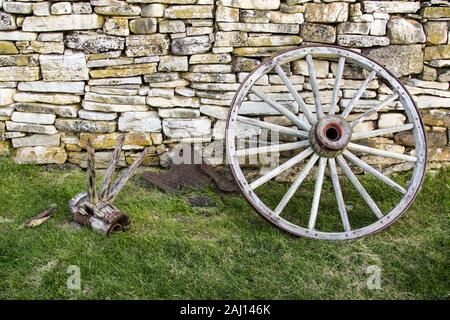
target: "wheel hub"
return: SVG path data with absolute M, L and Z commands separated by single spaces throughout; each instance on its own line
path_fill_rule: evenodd
M 317 154 L 329 158 L 334 157 L 343 151 L 350 141 L 352 133 L 352 130 L 348 122 L 339 116 L 331 115 L 327 115 L 318 121 L 313 127 L 310 132 L 310 142 Z

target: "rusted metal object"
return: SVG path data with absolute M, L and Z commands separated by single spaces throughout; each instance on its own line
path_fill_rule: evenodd
M 118 158 L 124 142 L 123 134 L 119 139 L 118 143 L 114 151 L 99 191 L 97 194 L 96 185 L 95 154 L 90 141 L 87 148 L 88 156 L 88 192 L 79 193 L 69 201 L 69 207 L 74 216 L 74 220 L 79 224 L 90 227 L 95 230 L 105 234 L 110 234 L 111 232 L 120 230 L 131 223 L 128 216 L 115 206 L 112 203 L 119 192 L 134 173 L 148 152 L 146 148 L 135 161 L 117 180 L 113 185 L 112 182 L 112 177 L 115 171 Z

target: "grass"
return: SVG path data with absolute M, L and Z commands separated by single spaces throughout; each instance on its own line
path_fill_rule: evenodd
M 421 193 L 408 213 L 386 230 L 371 237 L 354 241 L 338 242 L 316 241 L 292 237 L 274 228 L 255 213 L 240 195 L 217 195 L 212 189 L 188 190 L 170 195 L 147 186 L 139 175 L 132 179 L 114 203 L 131 217 L 132 223 L 127 231 L 105 237 L 86 228 L 76 227 L 71 221 L 67 201 L 85 188 L 86 180 L 84 171 L 49 170 L 41 166 L 14 166 L 5 158 L 0 164 L 0 299 L 9 299 L 449 299 L 449 209 L 450 197 L 448 169 L 428 175 Z M 395 204 L 396 195 L 384 186 L 368 177 L 362 177 L 363 182 L 368 191 L 382 208 Z M 327 181 L 318 222 L 325 228 L 331 228 L 337 211 L 333 200 L 334 196 Z M 37 228 L 18 230 L 18 226 L 26 219 L 49 207 L 52 203 L 58 204 L 59 214 Z M 205 193 L 216 202 L 216 208 L 191 208 L 185 197 Z M 68 277 L 67 268 L 72 265 L 80 266 L 81 275 L 81 290 L 69 290 L 66 285 Z M 381 289 L 369 290 L 366 284 L 369 275 L 366 271 L 371 264 L 381 267 Z M 308 208 L 312 194 L 299 191 L 298 198 L 289 205 L 290 211 Z M 285 186 L 271 184 L 261 191 L 269 200 L 275 202 L 285 190 Z M 347 202 L 357 218 L 351 223 L 365 223 L 355 213 L 368 210 L 356 199 Z M 343 178 L 344 197 L 349 200 L 356 194 Z M 407 173 L 395 177 L 399 181 L 408 179 Z

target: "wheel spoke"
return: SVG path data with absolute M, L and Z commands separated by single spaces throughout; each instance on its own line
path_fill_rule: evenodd
M 336 163 L 334 158 L 329 158 L 328 160 L 328 164 L 331 178 L 335 193 L 336 198 L 338 205 L 339 211 L 343 225 L 345 231 L 348 232 L 351 230 L 350 224 L 348 218 L 347 212 L 345 206 L 340 185 L 338 176 L 337 174 Z
M 274 212 L 277 216 L 279 216 L 288 203 L 308 174 L 311 170 L 314 165 L 319 158 L 319 156 L 315 154 L 309 159 L 309 160 L 305 166 L 298 175 L 293 183 L 275 209 Z
M 298 163 L 313 153 L 313 149 L 309 146 L 308 148 L 287 161 L 285 162 L 281 165 L 268 172 L 256 180 L 249 184 L 250 187 L 252 191 L 253 190 L 280 174 L 294 165 Z
M 310 145 L 309 140 L 304 140 L 302 141 L 289 143 L 272 145 L 254 148 L 246 149 L 241 149 L 236 151 L 236 155 L 239 156 L 245 156 L 264 153 L 272 153 L 303 148 Z
M 261 92 L 254 88 L 251 88 L 251 91 L 265 102 L 268 104 L 273 108 L 285 116 L 301 129 L 308 130 L 312 127 L 311 126 L 310 124 L 302 120 L 296 115 L 287 109 L 287 108 L 280 104 L 271 100 Z
M 354 151 L 366 153 L 378 156 L 386 157 L 400 160 L 405 161 L 417 162 L 417 157 L 404 154 L 401 154 L 393 152 L 382 150 L 366 146 L 353 143 L 350 142 L 348 145 L 348 149 Z
M 374 213 L 377 217 L 379 219 L 383 218 L 383 214 L 382 213 L 376 204 L 359 181 L 355 175 L 342 155 L 338 155 L 336 159 L 340 167 L 341 167 L 345 174 L 356 189 L 364 200 Z
M 304 131 L 287 127 L 286 127 L 268 122 L 261 121 L 253 118 L 250 118 L 242 116 L 237 116 L 237 120 L 243 123 L 244 123 L 257 126 L 263 128 L 267 129 L 292 136 L 298 137 L 301 138 L 307 138 L 309 135 L 307 131 Z
M 364 139 L 372 137 L 375 137 L 388 134 L 405 131 L 410 130 L 414 128 L 414 124 L 404 124 L 406 125 L 397 126 L 386 128 L 374 130 L 366 132 L 358 132 L 352 133 L 351 141 L 357 140 Z
M 327 160 L 327 158 L 322 157 L 319 161 L 318 171 L 316 177 L 316 181 L 313 199 L 310 216 L 308 226 L 309 229 L 312 230 L 314 229 L 317 216 L 318 212 L 319 204 L 322 188 Z
M 398 95 L 399 94 L 393 94 L 387 98 L 376 105 L 376 106 L 371 109 L 367 111 L 357 118 L 350 123 L 350 125 L 352 128 L 358 124 L 362 122 L 376 112 L 380 110 L 388 104 L 392 102 L 397 99 Z
M 340 57 L 339 60 L 337 69 L 336 74 L 335 84 L 333 90 L 330 106 L 329 112 L 330 116 L 335 114 L 335 108 L 337 104 L 339 91 L 340 86 L 340 82 L 342 77 L 345 64 L 345 57 Z
M 312 57 L 309 53 L 306 57 L 307 66 L 309 75 L 310 84 L 312 89 L 315 102 L 315 106 L 318 120 L 319 119 L 321 119 L 324 115 L 320 99 L 319 91 L 317 83 L 316 75 L 313 63 L 313 61 Z
M 372 71 L 368 76 L 364 82 L 350 102 L 348 104 L 344 110 L 341 115 L 345 119 L 351 112 L 367 88 L 371 80 L 375 77 L 376 73 L 375 71 Z
M 404 194 L 406 193 L 406 189 L 405 189 L 401 186 L 389 178 L 384 175 L 380 172 L 374 168 L 372 167 L 349 151 L 345 150 L 342 154 L 353 163 L 361 168 L 367 172 L 385 183 L 395 189 Z
M 276 65 L 275 69 L 278 75 L 284 83 L 295 100 L 298 104 L 302 112 L 304 113 L 310 124 L 315 124 L 317 121 L 310 111 L 297 91 L 293 86 L 291 82 L 288 78 L 283 70 L 280 66 L 281 65 Z

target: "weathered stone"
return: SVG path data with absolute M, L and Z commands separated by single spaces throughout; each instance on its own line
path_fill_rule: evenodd
M 200 108 L 200 113 L 208 116 L 211 117 L 222 120 L 226 120 L 228 116 L 229 111 L 229 107 L 224 107 L 212 105 L 201 105 Z
M 423 16 L 424 18 L 433 19 L 450 18 L 450 7 L 425 7 L 423 11 Z
M 39 146 L 54 147 L 58 147 L 60 144 L 60 135 L 58 134 L 51 135 L 39 134 L 34 134 L 29 136 L 23 137 L 13 138 L 12 140 L 12 144 L 14 148 L 27 147 Z
M 0 30 L 5 31 L 9 30 L 13 30 L 17 29 L 17 26 L 15 20 L 13 16 L 4 12 L 0 11 Z
M 76 152 L 69 152 L 67 161 L 75 164 L 83 168 L 87 168 L 88 164 L 87 157 L 87 152 L 80 152 L 79 148 Z M 104 152 L 105 151 L 95 152 L 95 168 L 102 169 L 109 167 L 110 160 L 112 156 L 112 151 Z M 123 152 L 119 154 L 117 166 L 122 167 L 126 166 L 124 154 Z
M 68 94 L 55 94 L 39 93 L 35 93 L 19 92 L 14 97 L 15 102 L 38 102 L 63 105 L 70 104 L 75 104 L 81 101 L 81 97 Z
M 177 119 L 169 118 L 163 119 L 163 131 L 166 136 L 173 139 L 178 139 L 198 137 L 206 136 L 210 135 L 211 131 L 211 120 L 206 117 L 201 117 L 194 119 Z
M 26 54 L 23 54 L 19 55 L 0 55 L 0 67 L 17 66 L 21 67 L 28 66 L 28 67 L 39 66 L 39 55 L 35 54 L 28 55 Z
M 380 37 L 364 35 L 337 35 L 337 43 L 342 46 L 351 47 L 366 47 L 381 46 L 385 46 L 389 45 L 389 38 L 385 37 Z
M 124 2 L 120 5 L 106 6 L 97 6 L 94 8 L 94 12 L 101 15 L 114 16 L 139 16 L 141 13 L 141 9 L 139 6 L 129 5 Z
M 349 11 L 348 10 L 348 3 L 340 2 L 333 3 L 326 4 L 310 3 L 305 3 L 305 21 L 310 22 L 328 23 L 345 22 L 348 18 Z
M 278 52 L 289 49 L 294 48 L 296 47 L 294 46 L 277 46 L 275 47 L 254 47 L 234 48 L 232 53 L 236 56 L 259 57 L 261 57 L 270 56 Z
M 78 112 L 78 116 L 82 119 L 100 121 L 108 121 L 115 120 L 117 117 L 117 113 L 98 112 L 94 111 L 90 111 L 82 109 Z
M 159 28 L 159 32 L 162 33 L 182 33 L 186 31 L 185 25 L 184 21 L 180 20 L 165 20 L 160 22 Z
M 105 133 L 112 132 L 116 131 L 116 124 L 113 120 L 112 122 L 108 121 L 94 121 L 78 119 L 70 119 L 58 118 L 55 122 L 56 129 L 61 132 L 90 132 Z
M 165 89 L 167 88 L 149 88 L 148 92 L 148 96 L 155 97 L 161 97 L 170 99 L 174 98 L 175 92 L 175 90 L 171 88 Z
M 99 34 L 94 32 L 85 32 L 74 32 L 69 34 L 65 36 L 65 44 L 67 48 L 75 49 L 83 51 L 87 53 L 97 53 L 116 50 L 122 50 L 124 47 L 124 39 L 119 37 L 112 36 Z
M 248 38 L 247 33 L 237 31 L 225 32 L 220 31 L 215 33 L 215 39 L 216 37 L 215 46 L 220 47 L 239 47 L 246 46 L 248 43 Z
M 239 112 L 240 115 L 281 115 L 278 111 L 272 108 L 271 106 L 264 102 L 258 101 L 244 101 L 241 105 Z M 284 106 L 290 111 L 296 113 L 298 112 L 298 107 L 294 106 L 293 103 L 287 102 L 285 103 L 280 103 Z
M 278 11 L 272 11 L 268 13 L 269 21 L 269 22 L 274 23 L 278 23 L 283 24 L 281 23 L 288 24 L 301 24 L 304 22 L 304 18 L 302 13 L 292 13 L 294 14 L 285 13 Z
M 40 53 L 43 54 L 51 54 L 55 53 L 56 54 L 60 54 L 64 53 L 64 43 L 60 42 L 47 42 L 35 41 L 31 41 L 29 46 L 28 48 L 34 52 Z
M 200 102 L 198 98 L 191 97 L 175 96 L 173 98 L 169 98 L 155 97 L 150 96 L 146 98 L 146 100 L 147 104 L 153 107 L 163 108 L 182 107 L 199 108 L 200 104 Z
M 171 108 L 169 109 L 158 109 L 158 115 L 162 118 L 196 118 L 200 116 L 200 112 L 198 109 L 180 108 Z
M 29 123 L 19 123 L 10 121 L 6 121 L 6 127 L 8 131 L 26 132 L 31 133 L 36 133 L 52 135 L 57 133 L 57 129 L 52 125 L 31 124 Z
M 390 44 L 403 44 L 424 43 L 426 39 L 422 26 L 419 22 L 411 19 L 406 19 L 399 17 L 394 17 L 389 20 L 387 27 L 387 34 L 390 40 Z
M 86 30 L 93 29 L 98 29 L 103 27 L 104 18 L 95 14 L 90 15 L 73 15 L 59 16 L 37 17 L 39 16 L 26 17 L 23 23 L 22 28 L 23 31 L 33 31 L 37 32 L 58 31 Z
M 414 100 L 419 108 L 423 109 L 436 108 L 449 108 L 450 106 L 450 98 L 446 98 L 433 96 L 423 95 L 419 95 L 421 96 L 413 96 Z
M 9 141 L 4 141 L 0 140 L 0 156 L 10 155 L 10 146 L 8 142 Z
M 380 115 L 378 122 L 378 127 L 381 128 L 386 128 L 390 127 L 403 125 L 405 123 L 406 117 L 403 113 L 384 113 Z
M 72 118 L 77 116 L 78 110 L 80 109 L 80 105 L 55 105 L 43 103 L 15 103 L 13 106 L 15 110 L 23 112 L 42 113 L 49 113 L 58 115 L 62 117 Z
M 138 64 L 121 66 L 111 67 L 106 69 L 102 69 L 92 70 L 90 74 L 92 78 L 101 78 L 124 77 L 131 77 L 139 75 L 151 74 L 156 72 L 157 63 L 150 63 L 146 64 Z
M 142 80 L 141 77 L 131 77 L 129 78 L 117 78 L 97 79 L 93 79 L 89 80 L 88 84 L 92 86 L 108 86 L 129 85 L 138 85 L 142 84 Z
M 164 11 L 166 7 L 164 4 L 157 3 L 153 3 L 145 6 L 142 8 L 141 16 L 144 17 L 163 17 L 164 15 Z
M 92 12 L 92 7 L 90 3 L 82 2 L 76 2 L 72 4 L 72 9 L 74 14 L 91 14 Z
M 233 23 L 219 22 L 218 24 L 219 30 L 224 31 L 239 31 L 252 32 L 275 33 L 298 34 L 300 29 L 298 24 L 284 24 L 262 23 Z
M 3 3 L 3 8 L 5 12 L 16 14 L 24 14 L 24 15 L 33 13 L 32 12 L 32 4 L 30 3 L 16 2 L 9 1 Z
M 19 164 L 63 164 L 67 159 L 67 153 L 63 147 L 50 147 L 38 146 L 36 147 L 28 147 L 18 148 L 13 158 L 14 163 Z
M 386 35 L 386 31 L 387 25 L 388 20 L 380 19 L 375 19 L 375 20 L 371 22 L 370 33 L 370 35 L 377 36 L 382 36 Z
M 287 36 L 279 35 L 274 35 L 270 37 L 261 36 L 263 37 L 249 37 L 248 40 L 248 45 L 251 46 L 255 47 L 274 46 L 278 46 L 293 45 L 300 44 L 302 41 L 300 37 L 292 35 L 285 35 Z
M 433 60 L 446 59 L 450 59 L 450 44 L 446 45 L 442 45 L 432 46 L 425 47 L 424 54 L 424 60 Z
M 195 36 L 200 35 L 211 34 L 211 36 L 214 32 L 214 27 L 204 26 L 202 27 L 190 27 L 186 28 L 186 35 L 189 36 Z
M 134 60 L 133 58 L 123 57 L 119 57 L 121 58 L 103 59 L 95 60 L 87 62 L 87 67 L 90 68 L 111 67 L 111 66 L 128 65 L 133 64 Z
M 433 21 L 429 21 L 424 24 L 424 29 L 425 31 L 427 44 L 436 45 L 440 44 L 444 44 L 447 42 L 448 34 L 448 23 L 444 21 L 440 22 Z
M 170 19 L 202 19 L 213 18 L 213 5 L 176 5 L 175 6 L 171 6 L 166 9 L 165 8 L 164 17 Z
M 39 80 L 40 76 L 39 67 L 0 67 L 0 81 L 28 81 Z
M 161 121 L 156 111 L 149 111 L 147 112 L 125 112 L 119 117 L 118 124 L 120 131 L 129 131 L 152 132 L 161 132 Z
M 328 61 L 324 60 L 318 60 L 314 59 L 313 62 L 317 78 L 325 78 L 328 76 L 329 70 L 329 65 Z M 309 74 L 307 64 L 305 60 L 297 60 L 291 63 L 292 72 L 295 74 L 300 74 L 305 76 L 309 76 Z
M 447 69 L 443 72 L 439 72 L 439 74 L 437 80 L 437 81 L 444 82 L 450 82 L 450 69 Z
M 269 18 L 269 13 L 268 11 L 254 10 L 240 10 L 240 21 L 246 23 L 269 23 L 270 19 Z
M 232 71 L 232 67 L 231 65 L 219 64 L 199 64 L 197 65 L 192 65 L 189 67 L 189 71 L 194 72 L 217 73 L 231 73 Z
M 0 40 L 19 41 L 32 41 L 37 39 L 37 33 L 30 32 L 12 31 L 0 31 Z
M 85 55 L 82 53 L 75 53 L 71 55 L 41 55 L 39 60 L 41 65 L 42 75 L 44 81 L 66 81 L 89 80 L 88 68 L 87 70 Z M 31 80 L 29 79 L 24 79 L 24 81 Z
M 178 55 L 182 55 L 195 54 L 207 52 L 211 48 L 211 44 L 209 36 L 197 36 L 193 37 L 179 38 L 173 40 L 171 46 L 173 54 Z
M 49 2 L 39 2 L 37 3 L 33 3 L 32 7 L 33 13 L 36 16 L 50 16 L 51 12 L 50 13 L 51 7 L 51 3 Z
M 114 95 L 98 94 L 90 92 L 86 92 L 84 99 L 87 101 L 91 101 L 104 103 L 115 104 L 129 104 L 144 105 L 145 103 L 145 97 L 141 96 L 130 96 Z
M 239 22 L 239 9 L 235 8 L 231 8 L 222 6 L 218 6 L 216 7 L 215 16 L 215 20 L 218 22 Z
M 171 72 L 182 71 L 187 71 L 188 69 L 188 58 L 185 56 L 163 56 L 160 58 L 160 62 L 158 67 L 158 71 L 167 71 Z
M 229 54 L 220 54 L 206 53 L 204 54 L 199 54 L 193 55 L 190 57 L 189 64 L 215 64 L 215 63 L 219 64 L 223 64 L 231 62 L 231 55 Z
M 280 0 L 220 0 L 218 4 L 224 6 L 229 7 L 233 7 L 242 9 L 246 9 L 269 10 L 277 10 L 280 6 Z
M 35 113 L 21 112 L 13 112 L 11 116 L 11 120 L 15 122 L 27 123 L 42 124 L 53 124 L 56 118 L 57 117 L 53 114 Z
M 126 55 L 130 57 L 156 55 L 164 55 L 169 53 L 169 40 L 166 35 L 158 34 L 152 35 L 135 35 L 127 37 L 126 42 Z
M 17 92 L 16 89 L 4 88 L 0 88 L 0 106 L 6 106 L 14 102 L 13 97 L 16 93 Z
M 95 102 L 83 100 L 82 105 L 84 109 L 92 111 L 107 112 L 118 112 L 141 111 L 146 111 L 149 109 L 146 105 L 122 104 L 114 104 L 98 102 Z
M 60 2 L 52 4 L 51 9 L 51 14 L 54 15 L 60 15 L 71 14 L 72 12 L 72 6 L 70 2 Z
M 156 32 L 157 30 L 157 23 L 156 18 L 140 18 L 132 20 L 131 19 L 129 26 L 131 32 L 135 34 L 151 34 Z
M 310 42 L 329 43 L 334 43 L 336 39 L 336 30 L 334 26 L 323 24 L 309 23 L 305 23 L 301 25 L 300 36 Z
M 224 74 L 220 73 L 218 74 L 210 73 L 183 73 L 183 78 L 184 78 L 190 81 L 201 82 L 207 82 L 228 83 L 234 83 L 236 82 L 236 78 L 235 74 Z
M 123 134 L 119 133 L 98 134 L 96 133 L 80 133 L 79 146 L 82 148 L 86 149 L 90 141 L 94 149 L 114 149 L 118 143 L 119 137 Z M 125 137 L 123 146 L 123 150 L 139 149 L 143 149 L 144 147 L 152 145 L 150 133 L 140 132 L 131 132 L 124 135 Z
M 375 12 L 382 13 L 413 13 L 417 12 L 420 8 L 420 2 L 392 1 L 363 1 L 362 3 L 363 11 L 367 13 L 371 13 Z
M 4 55 L 17 54 L 18 52 L 18 50 L 13 41 L 0 41 L 0 54 Z
M 363 23 L 349 22 L 345 22 L 337 25 L 337 33 L 340 34 L 353 34 L 368 35 L 371 25 L 371 23 Z
M 109 35 L 120 36 L 128 36 L 130 33 L 128 21 L 128 19 L 123 17 L 110 17 L 108 18 L 107 18 L 105 23 L 103 27 L 103 31 L 107 34 Z
M 420 45 L 394 45 L 390 47 L 369 49 L 363 52 L 369 56 L 369 57 L 374 59 L 383 65 L 398 77 L 410 74 L 416 74 L 422 72 L 423 66 L 423 53 Z

